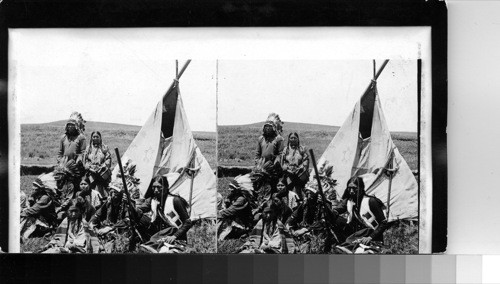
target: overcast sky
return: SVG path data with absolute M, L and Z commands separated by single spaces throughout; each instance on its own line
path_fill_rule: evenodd
M 193 60 L 180 81 L 182 97 L 191 128 L 200 131 L 216 131 L 216 59 L 219 59 L 218 124 L 245 124 L 264 120 L 269 112 L 277 112 L 286 121 L 341 125 L 372 77 L 372 58 L 392 58 L 378 81 L 380 96 L 389 127 L 392 131 L 416 131 L 416 58 L 428 56 L 429 49 L 421 44 L 428 41 L 429 29 L 417 27 L 400 28 L 272 28 L 180 29 L 12 29 L 9 35 L 9 92 L 14 99 L 18 123 L 41 123 L 67 119 L 72 111 L 80 111 L 86 120 L 142 125 L 153 110 L 156 103 L 168 89 L 175 74 L 175 59 L 180 59 L 180 66 L 189 58 Z M 383 60 L 377 60 L 379 67 Z
M 175 59 L 161 54 L 156 47 L 150 48 L 147 40 L 137 40 L 119 32 L 116 36 L 109 30 L 109 37 L 103 38 L 101 33 L 91 34 L 83 30 L 75 31 L 49 31 L 38 33 L 25 30 L 26 36 L 20 34 L 15 46 L 16 89 L 21 123 L 41 123 L 67 119 L 72 111 L 80 111 L 86 120 L 137 125 L 142 125 L 154 109 L 159 99 L 164 95 L 175 76 Z M 180 80 L 180 88 L 183 102 L 192 131 L 216 131 L 216 85 L 215 78 L 216 60 L 192 60 Z M 179 70 L 187 60 L 179 58 Z
M 354 60 L 334 61 L 330 60 L 246 61 L 226 61 L 219 61 L 218 123 L 222 125 L 233 124 L 246 124 L 265 120 L 270 111 L 278 113 L 283 121 L 311 123 L 341 126 L 373 78 L 373 62 L 369 60 Z M 379 95 L 389 128 L 393 131 L 417 131 L 417 65 L 415 60 L 395 60 L 388 63 L 377 82 Z M 381 66 L 384 60 L 378 60 L 377 69 Z

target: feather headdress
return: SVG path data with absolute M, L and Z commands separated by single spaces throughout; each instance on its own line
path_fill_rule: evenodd
M 75 124 L 76 127 L 80 133 L 84 133 L 85 131 L 85 125 L 86 121 L 83 118 L 81 114 L 81 113 L 75 111 L 73 112 L 72 112 L 68 121 L 68 123 L 72 123 Z
M 246 175 L 240 175 L 236 176 L 229 186 L 233 188 L 238 189 L 249 192 L 249 193 L 253 193 L 254 188 L 253 187 L 253 183 L 251 179 L 249 174 L 244 174 Z
M 277 114 L 275 113 L 270 113 L 268 116 L 264 125 L 272 125 L 274 130 L 278 133 L 276 134 L 281 134 L 282 132 L 282 125 L 285 123 L 279 118 L 281 117 Z
M 62 160 L 61 163 L 56 166 L 54 170 L 54 175 L 55 179 L 60 179 L 65 178 L 71 180 L 75 180 L 79 178 L 83 175 L 84 170 L 82 165 L 75 162 L 75 160 L 70 160 L 66 161 Z

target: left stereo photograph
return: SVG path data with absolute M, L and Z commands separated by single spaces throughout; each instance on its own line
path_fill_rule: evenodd
M 217 60 L 190 60 L 170 51 L 168 36 L 144 39 L 141 32 L 126 30 L 14 29 L 9 31 L 9 114 L 11 142 L 9 146 L 12 160 L 10 167 L 10 181 L 11 210 L 9 251 L 25 253 L 216 253 L 217 178 L 216 83 Z

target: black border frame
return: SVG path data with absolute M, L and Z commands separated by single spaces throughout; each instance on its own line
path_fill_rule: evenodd
M 444 1 L 430 0 L 375 0 L 371 1 L 353 0 L 320 0 L 312 2 L 292 0 L 257 0 L 253 1 L 233 0 L 184 1 L 178 0 L 68 0 L 64 1 L 50 0 L 4 0 L 0 5 L 0 135 L 0 208 L 0 245 L 5 251 L 8 244 L 8 163 L 8 132 L 7 89 L 3 88 L 8 79 L 8 28 L 61 28 L 159 27 L 289 27 L 308 26 L 312 27 L 331 26 L 430 26 L 432 44 L 432 143 L 433 191 L 432 252 L 445 252 L 447 243 L 447 138 L 446 134 L 447 118 L 447 27 L 447 9 Z M 26 255 L 0 255 L 0 262 L 6 261 L 27 260 Z M 44 265 L 53 263 L 54 259 L 50 258 Z M 56 263 L 65 261 L 65 257 L 57 259 Z M 1 277 L 7 269 L 0 269 Z M 28 258 L 39 258 L 32 255 Z

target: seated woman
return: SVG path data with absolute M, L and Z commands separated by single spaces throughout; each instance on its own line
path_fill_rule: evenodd
M 96 210 L 100 208 L 101 205 L 105 202 L 105 198 L 103 198 L 101 194 L 96 190 L 94 189 L 90 189 L 90 185 L 91 183 L 89 177 L 85 176 L 81 179 L 80 184 L 80 190 L 87 199 L 89 202 Z
M 224 203 L 224 208 L 218 212 L 217 221 L 218 222 L 217 226 L 218 238 L 221 241 L 225 239 L 238 238 L 249 231 L 252 227 L 253 223 L 252 205 L 254 205 L 253 188 L 252 182 L 248 174 L 242 176 L 238 176 L 234 178 L 229 185 L 228 189 L 230 192 Z
M 88 177 L 84 176 L 80 181 L 79 188 L 76 192 L 76 196 L 74 198 L 66 200 L 64 202 L 60 207 L 56 209 L 57 216 L 59 221 L 61 221 L 66 217 L 67 211 L 72 202 L 77 199 L 85 199 L 81 202 L 84 206 L 84 212 L 81 212 L 88 223 L 91 217 L 96 213 L 96 207 L 92 205 L 92 202 L 100 206 L 100 196 L 97 191 L 91 191 L 89 187 L 90 182 Z
M 40 178 L 38 178 L 33 182 L 32 193 L 28 200 L 28 207 L 21 211 L 21 237 L 24 239 L 34 236 L 42 236 L 53 229 L 56 225 L 56 221 L 55 204 L 57 203 L 54 192 L 46 187 L 44 185 Z
M 139 209 L 144 213 L 148 211 L 152 212 L 150 220 L 151 226 L 156 229 L 156 233 L 152 235 L 148 242 L 140 246 L 146 251 L 156 253 L 173 253 L 182 251 L 187 241 L 187 233 L 192 225 L 188 212 L 188 205 L 187 201 L 178 195 L 174 195 L 169 192 L 169 184 L 166 176 L 158 176 L 153 179 L 151 188 L 153 196 L 149 201 L 149 206 L 142 205 Z
M 261 220 L 256 224 L 251 233 L 248 240 L 240 249 L 242 253 L 294 253 L 294 246 L 293 239 L 285 237 L 285 228 L 282 222 L 278 219 L 279 207 L 277 203 L 273 200 L 269 200 L 264 207 Z
M 287 145 L 282 153 L 279 157 L 281 166 L 293 189 L 298 196 L 302 199 L 302 191 L 304 187 L 308 180 L 309 174 L 309 159 L 306 148 L 300 144 L 299 135 L 295 132 L 288 134 L 288 140 Z
M 86 222 L 90 222 L 91 219 L 96 212 L 96 210 L 94 206 L 92 206 L 89 200 L 90 199 L 89 192 L 87 191 L 80 191 L 76 199 L 77 202 L 82 204 L 82 214 L 83 218 Z
M 290 184 L 288 184 L 288 180 L 285 175 L 284 177 L 280 178 L 277 184 L 277 196 L 281 198 L 284 203 L 293 211 L 301 204 L 301 201 L 298 195 L 294 191 L 290 190 Z
M 74 199 L 69 207 L 67 217 L 62 222 L 57 229 L 56 232 L 49 243 L 44 248 L 43 253 L 99 253 L 99 245 L 98 240 L 89 228 L 88 224 L 83 217 L 82 213 L 84 209 L 84 204 L 75 200 Z
M 107 186 L 111 180 L 111 154 L 107 145 L 103 144 L 102 141 L 101 133 L 97 131 L 93 131 L 91 135 L 91 142 L 85 151 L 83 157 L 83 163 L 91 182 L 91 189 L 96 190 L 104 197 L 107 197 L 108 194 L 106 190 Z
M 288 179 L 284 176 L 278 180 L 276 187 L 277 192 L 273 194 L 269 197 L 264 202 L 259 205 L 257 209 L 253 210 L 254 218 L 254 222 L 257 222 L 261 217 L 263 210 L 266 205 L 268 200 L 274 199 L 276 204 L 278 207 L 278 217 L 280 221 L 286 224 L 287 219 L 291 216 L 292 212 L 296 209 L 301 202 L 297 194 L 289 189 Z

